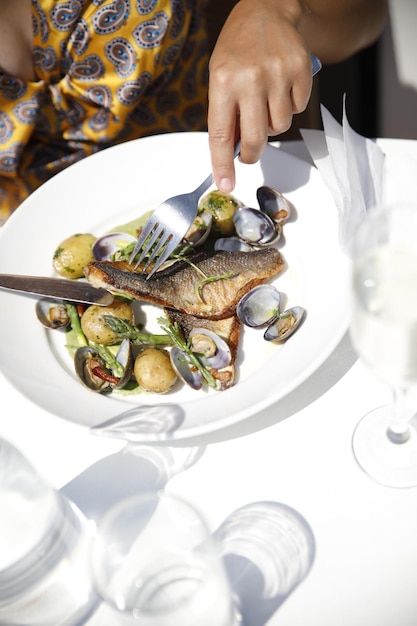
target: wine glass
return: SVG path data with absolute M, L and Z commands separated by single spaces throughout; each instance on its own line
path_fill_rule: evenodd
M 417 202 L 413 205 L 399 203 L 383 208 L 370 211 L 359 227 L 354 238 L 352 251 L 353 269 L 351 334 L 353 345 L 359 356 L 374 375 L 392 389 L 393 399 L 392 405 L 380 407 L 365 415 L 355 429 L 352 442 L 354 454 L 359 465 L 378 483 L 394 487 L 409 487 L 417 485 L 417 452 L 416 407 L 413 403 L 412 396 L 417 384 Z

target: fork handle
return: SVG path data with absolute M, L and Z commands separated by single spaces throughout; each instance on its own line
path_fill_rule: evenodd
M 197 197 L 200 198 L 203 194 L 210 186 L 213 182 L 213 177 L 211 173 L 192 193 L 192 195 Z

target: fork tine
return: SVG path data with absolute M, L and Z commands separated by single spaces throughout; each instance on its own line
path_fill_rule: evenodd
M 136 256 L 142 248 L 146 240 L 154 228 L 157 224 L 153 220 L 149 219 L 145 224 L 139 236 L 129 261 L 132 264 Z M 143 250 L 140 258 L 137 262 L 135 268 L 140 263 L 144 255 Z
M 168 258 L 172 254 L 182 238 L 175 236 L 171 236 L 166 245 L 166 247 L 157 259 L 151 271 L 147 274 L 146 279 L 147 280 L 152 277 L 152 276 Z
M 150 253 L 146 263 L 144 267 L 144 270 L 148 268 L 151 263 L 155 260 L 156 263 L 158 263 L 158 254 L 163 248 L 167 241 L 169 240 L 170 234 L 169 230 L 164 226 L 160 226 L 157 233 L 159 240 L 155 237 L 152 238 L 152 244 L 155 243 L 155 245 Z
M 145 241 L 142 247 L 140 255 L 135 264 L 135 269 L 142 263 L 146 256 L 146 255 L 150 253 L 152 249 L 152 247 L 163 232 L 164 230 L 164 226 L 157 223 L 155 223 L 152 230 L 150 232 L 148 241 Z M 150 258 L 147 262 L 145 268 L 150 263 Z

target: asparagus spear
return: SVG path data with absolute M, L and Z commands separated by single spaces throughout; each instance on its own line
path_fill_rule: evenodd
M 135 344 L 139 344 L 149 346 L 156 346 L 158 345 L 171 346 L 175 343 L 169 334 L 165 334 L 161 335 L 144 332 L 137 326 L 133 325 L 126 321 L 110 315 L 104 315 L 104 319 L 106 324 L 118 337 L 130 339 Z

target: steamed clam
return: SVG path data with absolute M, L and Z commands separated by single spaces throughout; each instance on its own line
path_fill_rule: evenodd
M 203 368 L 213 380 L 213 386 L 219 389 L 224 389 L 228 387 L 234 379 L 234 368 L 231 362 L 231 352 L 227 343 L 217 334 L 205 328 L 195 328 L 189 333 L 190 353 L 175 347 L 171 348 L 171 363 L 179 378 L 194 389 L 201 389 L 204 379 Z M 198 367 L 200 363 L 202 368 Z
M 230 194 L 223 194 L 217 190 L 209 192 L 200 202 L 197 217 L 184 239 L 192 246 L 200 245 L 205 242 L 209 235 L 214 239 L 215 250 L 247 250 L 253 248 L 273 245 L 280 239 L 282 232 L 282 226 L 290 215 L 290 204 L 282 194 L 274 188 L 266 186 L 262 186 L 257 189 L 257 197 L 259 208 L 254 208 L 247 206 Z
M 295 306 L 279 314 L 279 316 L 267 329 L 264 334 L 265 341 L 278 342 L 284 341 L 292 335 L 299 326 L 305 314 L 305 309 L 299 306 Z
M 242 297 L 237 306 L 237 314 L 239 318 L 246 326 L 253 327 L 257 327 L 264 326 L 273 322 L 279 314 L 280 298 L 280 293 L 274 286 L 266 284 L 255 287 Z
M 172 366 L 178 377 L 186 384 L 195 390 L 201 389 L 203 384 L 203 377 L 201 372 L 187 353 L 175 345 L 170 352 L 170 357 Z
M 215 240 L 214 247 L 215 250 L 234 251 L 248 251 L 252 249 L 252 248 L 249 244 L 244 242 L 243 240 L 236 236 L 232 236 L 230 237 L 222 237 Z
M 285 223 L 289 218 L 291 214 L 291 206 L 287 199 L 277 190 L 268 186 L 262 186 L 257 189 L 257 198 L 260 209 L 275 221 L 276 223 L 281 224 Z
M 281 235 L 281 229 L 280 225 L 276 223 L 265 213 L 258 209 L 250 207 L 241 207 L 234 212 L 233 220 L 237 236 L 244 241 L 249 244 L 257 247 L 270 246 L 276 243 L 279 239 Z
M 91 346 L 84 346 L 77 349 L 74 358 L 75 371 L 82 384 L 91 390 L 101 393 L 106 393 L 116 389 L 124 388 L 131 379 L 133 368 L 132 350 L 130 341 L 126 339 L 121 343 L 116 355 L 114 364 L 110 365 L 105 361 L 99 350 Z
M 207 210 L 203 210 L 199 212 L 186 234 L 184 238 L 187 243 L 195 247 L 204 243 L 210 234 L 213 222 L 213 218 L 211 213 Z
M 97 238 L 92 247 L 92 250 L 95 260 L 100 261 L 108 261 L 113 259 L 113 257 L 120 249 L 125 247 L 133 242 L 136 242 L 136 238 L 129 234 L 121 232 L 112 232 L 114 233 L 109 233 Z
M 201 362 L 207 367 L 217 370 L 221 369 L 229 364 L 231 360 L 231 352 L 229 346 L 220 336 L 209 330 L 204 328 L 194 328 L 189 335 L 190 343 L 192 351 L 198 355 Z
M 239 302 L 237 306 L 237 313 L 240 320 L 247 326 L 255 328 L 268 326 L 264 333 L 264 340 L 272 342 L 282 342 L 289 338 L 296 330 L 302 321 L 305 314 L 305 309 L 300 306 L 295 306 L 282 312 L 280 309 L 280 293 L 273 285 L 263 284 L 254 288 L 246 294 Z
M 70 321 L 66 307 L 64 303 L 60 301 L 43 298 L 38 300 L 35 308 L 37 317 L 44 327 L 50 329 L 64 329 L 68 327 L 70 323 Z

